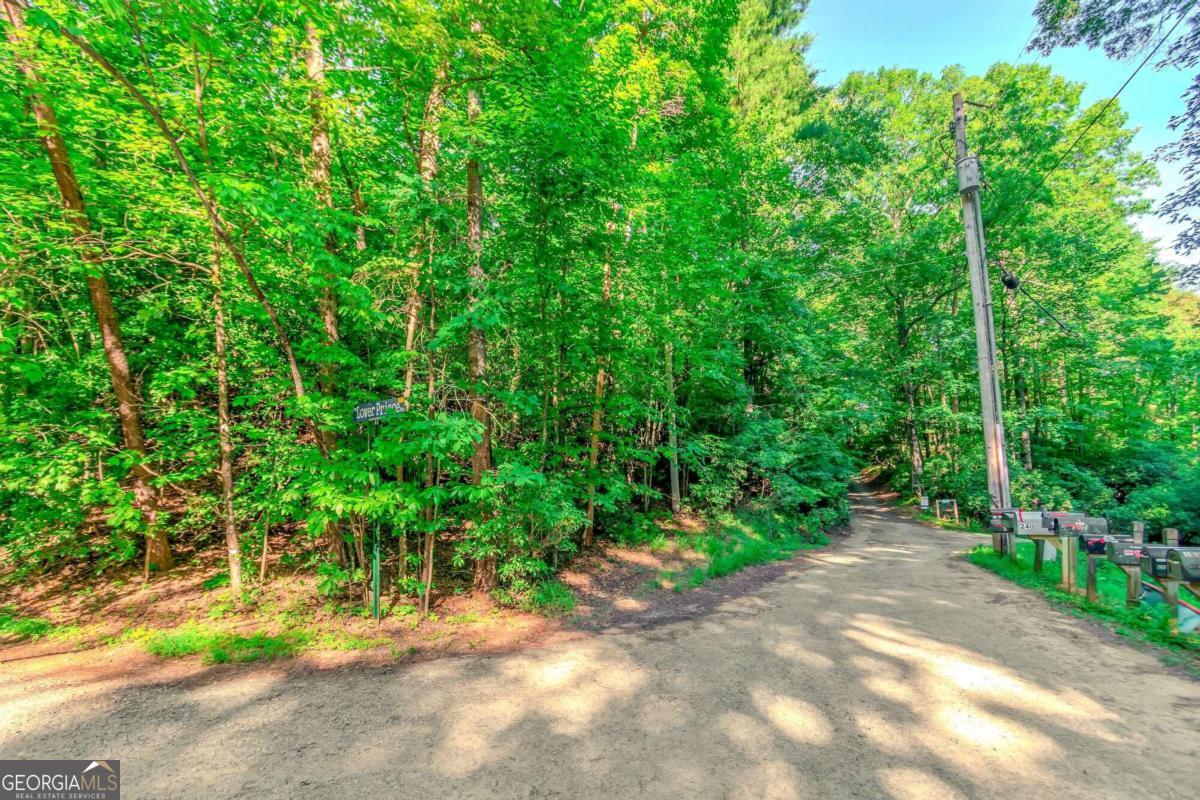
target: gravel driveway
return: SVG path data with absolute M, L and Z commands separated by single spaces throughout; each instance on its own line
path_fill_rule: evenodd
M 1200 753 L 1200 684 L 1170 672 L 1151 655 L 1049 606 L 1039 598 L 954 557 L 981 537 L 935 531 L 906 522 L 867 495 L 857 495 L 853 531 L 845 547 L 797 559 L 782 578 L 693 619 L 637 631 L 575 636 L 509 655 L 456 658 L 408 666 L 299 672 L 269 667 L 216 669 L 182 682 L 150 684 L 131 674 L 101 685 L 0 678 L 0 757 L 120 758 L 126 798 L 573 798 L 1054 798 L 1194 797 Z

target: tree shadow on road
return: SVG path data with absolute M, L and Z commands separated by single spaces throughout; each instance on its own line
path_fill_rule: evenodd
M 754 595 L 730 599 L 706 616 L 645 631 L 588 637 L 515 654 L 451 659 L 414 666 L 297 673 L 280 670 L 220 670 L 192 682 L 125 686 L 102 698 L 78 697 L 11 718 L 0 742 L 4 757 L 121 757 L 127 797 L 285 797 L 494 798 L 524 797 L 921 798 L 1172 796 L 1200 746 L 1200 710 L 1186 702 L 1194 688 L 1135 651 L 1095 639 L 1076 641 L 1063 633 L 1075 622 L 1033 601 L 1000 606 L 986 599 L 1000 584 L 994 576 L 944 569 L 944 543 L 885 531 L 892 519 L 863 519 L 859 547 L 819 556 L 810 568 L 786 573 Z

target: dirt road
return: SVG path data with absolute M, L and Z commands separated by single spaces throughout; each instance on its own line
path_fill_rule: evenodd
M 1036 597 L 952 556 L 981 539 L 911 525 L 864 496 L 857 496 L 854 529 L 847 547 L 798 560 L 783 577 L 702 617 L 634 632 L 582 635 L 511 655 L 451 659 L 412 666 L 289 674 L 282 669 L 219 669 L 180 685 L 125 685 L 96 696 L 89 687 L 0 680 L 0 757 L 121 758 L 126 798 L 606 798 L 1080 798 L 1193 797 L 1200 749 L 1200 684 L 1169 673 L 1155 658 L 1054 609 Z

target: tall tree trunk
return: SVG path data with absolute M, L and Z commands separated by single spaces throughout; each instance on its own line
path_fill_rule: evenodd
M 139 399 L 131 375 L 121 334 L 119 322 L 101 260 L 89 243 L 92 231 L 84 199 L 53 109 L 41 96 L 37 89 L 41 81 L 32 61 L 22 59 L 17 63 L 28 84 L 30 105 L 51 165 L 67 218 L 73 229 L 81 259 L 87 267 L 87 287 L 100 332 L 117 405 L 117 413 L 126 450 L 137 454 L 131 472 L 132 487 L 136 504 L 147 528 L 146 567 L 165 571 L 175 565 L 165 531 L 157 522 L 158 507 L 148 466 Z M 24 24 L 22 9 L 14 0 L 3 0 L 6 15 L 10 24 L 8 38 L 19 50 Z
M 214 325 L 214 345 L 218 393 L 217 413 L 218 423 L 218 473 L 221 486 L 221 514 L 227 548 L 231 590 L 235 598 L 240 600 L 242 585 L 241 553 L 233 502 L 234 486 L 230 401 L 222 271 L 221 247 L 219 238 L 214 234 L 212 238 L 212 273 Z M 194 100 L 196 105 L 198 142 L 206 166 L 211 168 L 204 105 L 205 79 L 202 75 L 197 52 L 193 47 Z M 265 569 L 266 541 L 264 537 L 263 565 Z
M 923 493 L 923 461 L 921 449 L 921 437 L 917 417 L 917 389 L 912 367 L 908 367 L 908 373 L 903 388 L 908 409 L 905 422 L 910 456 L 910 487 L 914 495 L 920 497 Z M 908 358 L 908 350 L 912 329 L 907 320 L 907 308 L 902 298 L 896 297 L 895 301 L 897 342 L 901 362 Z
M 332 155 L 328 124 L 325 114 L 325 64 L 320 36 L 311 22 L 305 24 L 306 41 L 305 58 L 307 76 L 310 83 L 309 102 L 312 123 L 311 128 L 310 173 L 319 215 L 326 216 L 333 207 L 331 181 Z M 334 285 L 336 277 L 328 265 L 323 272 L 321 294 L 317 304 L 328 347 L 333 347 L 340 339 L 337 302 Z M 321 389 L 324 394 L 332 393 L 334 386 L 334 366 L 328 362 L 321 366 Z M 335 235 L 330 231 L 326 236 L 324 246 L 329 260 L 336 258 L 337 244 Z M 327 445 L 332 449 L 332 442 L 327 440 Z
M 917 408 L 916 393 L 914 384 L 911 379 L 905 384 L 905 389 L 908 406 L 907 425 L 910 451 L 911 483 L 911 488 L 915 496 L 923 495 L 923 460 L 921 448 L 920 435 L 917 422 Z
M 1023 355 L 1019 361 L 1018 370 L 1014 378 L 1016 397 L 1022 421 L 1021 439 L 1024 468 L 1028 470 L 1034 469 L 1032 454 L 1031 434 L 1028 421 L 1029 413 L 1028 395 L 1025 377 L 1025 361 Z
M 472 454 L 472 483 L 479 485 L 484 474 L 492 469 L 492 439 L 493 421 L 487 398 L 487 347 L 486 334 L 477 320 L 481 296 L 486 289 L 487 277 L 483 268 L 482 256 L 483 192 L 481 170 L 477 154 L 481 141 L 475 130 L 481 110 L 481 98 L 477 83 L 470 83 L 467 90 L 467 124 L 471 131 L 470 153 L 466 164 L 467 242 L 470 253 L 468 264 L 468 311 L 471 322 L 468 333 L 467 360 L 471 416 L 483 429 Z M 496 558 L 487 555 L 476 562 L 473 588 L 484 591 L 492 589 L 496 582 Z M 471 23 L 471 32 L 477 38 L 482 32 L 482 24 L 476 20 Z
M 473 153 L 466 163 L 467 181 L 467 231 L 470 254 L 468 265 L 468 302 L 471 324 L 468 334 L 468 374 L 470 385 L 470 408 L 473 419 L 482 426 L 482 436 L 475 446 L 472 458 L 472 480 L 479 485 L 483 473 L 491 469 L 491 453 L 492 419 L 486 395 L 486 379 L 487 345 L 485 331 L 479 326 L 475 316 L 487 280 L 482 264 L 482 220 L 483 198 L 482 181 L 479 161 Z M 473 85 L 468 91 L 468 124 L 476 124 L 481 108 L 478 90 Z M 478 23 L 472 23 L 472 30 L 478 32 Z
M 427 528 L 423 561 L 424 573 L 423 615 L 428 616 L 431 603 L 431 595 L 434 577 L 434 560 L 436 537 L 437 502 L 436 498 L 432 504 L 426 504 L 423 510 Z M 432 420 L 437 412 L 438 401 L 435 396 L 436 371 L 433 352 L 427 351 L 427 390 L 428 404 L 427 413 L 428 419 Z M 431 488 L 436 488 L 440 483 L 440 461 L 435 465 L 433 452 L 426 452 L 426 485 Z M 436 307 L 432 296 L 429 305 L 429 328 L 431 336 L 436 329 Z
M 220 250 L 219 242 L 214 239 L 212 273 L 215 347 L 218 394 L 219 473 L 221 486 L 221 509 L 226 539 L 231 589 L 235 598 L 240 598 L 242 582 L 240 542 L 235 520 L 233 498 L 233 447 L 231 431 L 230 397 L 227 364 L 226 336 Z
M 673 343 L 668 342 L 665 349 L 665 366 L 667 386 L 668 420 L 669 477 L 670 483 L 670 505 L 673 513 L 679 513 L 681 506 L 678 452 L 677 422 L 675 389 L 673 347 Z
M 406 314 L 405 346 L 407 357 L 405 371 L 404 397 L 406 401 L 410 398 L 415 381 L 416 354 L 415 349 L 416 337 L 420 324 L 422 300 L 421 285 L 421 262 L 425 263 L 427 270 L 432 271 L 435 245 L 435 238 L 433 225 L 427 214 L 418 236 L 418 242 L 412 253 L 413 268 L 409 280 Z M 438 169 L 438 158 L 440 147 L 440 123 L 448 71 L 447 62 L 441 62 L 438 68 L 426 100 L 419 136 L 417 160 L 418 171 L 427 203 L 431 201 Z
M 595 381 L 588 464 L 589 470 L 587 489 L 587 522 L 582 542 L 585 548 L 591 547 L 594 541 L 595 517 L 596 477 L 599 460 L 599 449 L 603 418 L 603 404 L 607 373 L 608 352 L 607 343 L 607 330 L 610 323 L 607 312 L 611 296 L 611 263 L 610 254 L 606 252 L 602 270 L 602 278 L 599 341 L 600 348 Z
M 331 181 L 332 155 L 328 123 L 325 114 L 325 63 L 320 35 L 311 21 L 305 21 L 305 58 L 306 72 L 309 83 L 309 107 L 311 119 L 310 158 L 310 172 L 316 203 L 317 219 L 326 223 L 333 206 Z M 336 277 L 329 263 L 336 259 L 337 241 L 334 233 L 330 231 L 325 235 L 324 248 L 327 261 L 322 271 L 318 310 L 325 336 L 325 344 L 330 351 L 340 340 L 337 299 L 334 286 Z M 326 549 L 335 562 L 341 563 L 345 561 L 342 527 L 336 520 L 329 520 L 324 533 Z M 335 365 L 330 359 L 333 353 L 327 352 L 320 367 L 319 386 L 323 395 L 332 395 L 335 389 Z M 337 446 L 336 437 L 332 431 L 322 429 L 323 449 L 331 453 Z

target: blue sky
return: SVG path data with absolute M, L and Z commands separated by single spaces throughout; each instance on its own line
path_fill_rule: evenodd
M 1015 61 L 1032 30 L 1035 0 L 993 0 L 989 3 L 935 0 L 812 0 L 804 26 L 816 39 L 808 57 L 823 84 L 835 83 L 852 71 L 894 66 L 918 68 L 936 74 L 949 64 L 960 64 L 973 74 L 980 74 L 997 61 Z M 1183 108 L 1182 96 L 1192 76 L 1179 70 L 1155 71 L 1149 63 L 1123 92 L 1118 103 L 1129 116 L 1129 125 L 1141 129 L 1135 140 L 1136 147 L 1146 155 L 1157 146 L 1176 139 L 1168 127 L 1169 118 Z M 1070 80 L 1086 84 L 1084 103 L 1100 102 L 1115 92 L 1139 63 L 1144 53 L 1126 62 L 1109 59 L 1102 51 L 1077 48 L 1056 51 L 1046 58 L 1030 52 L 1021 56 L 1021 64 L 1039 60 Z M 1158 217 L 1142 217 L 1136 222 L 1148 237 L 1159 238 L 1168 258 L 1179 258 L 1169 251 L 1173 229 Z M 1152 194 L 1160 198 L 1180 182 L 1178 165 L 1159 164 L 1164 184 Z

